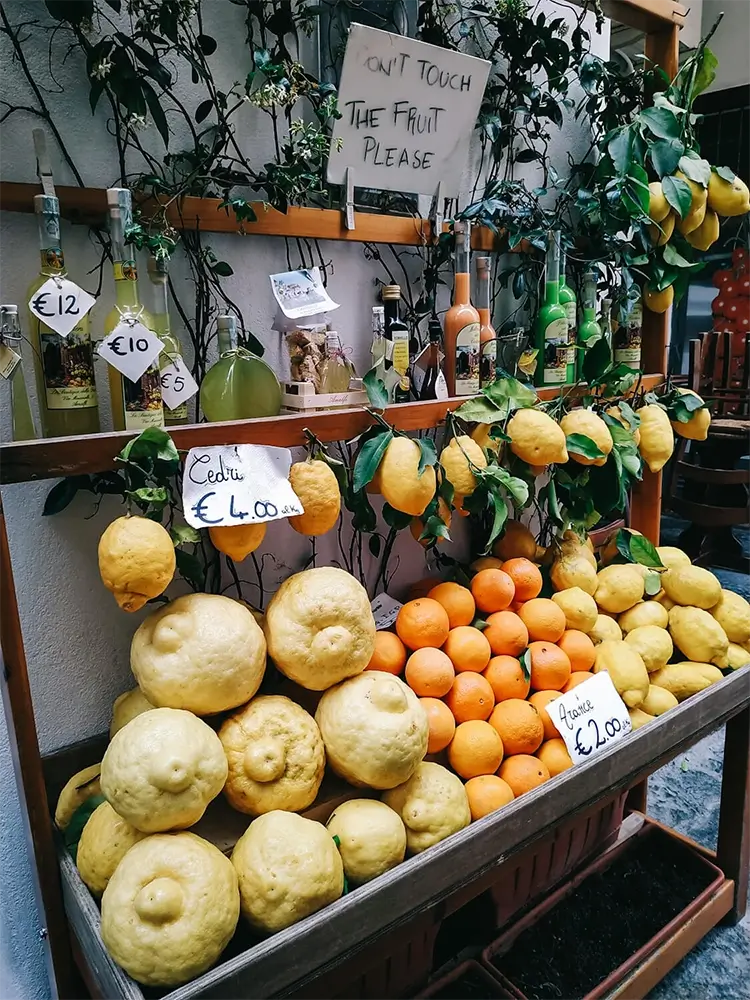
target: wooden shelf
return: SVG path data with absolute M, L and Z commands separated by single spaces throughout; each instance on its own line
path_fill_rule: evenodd
M 646 33 L 656 33 L 668 31 L 675 25 L 680 28 L 684 25 L 687 14 L 687 8 L 676 0 L 602 0 L 601 6 L 605 15 L 615 21 Z M 570 0 L 577 6 L 584 6 L 584 0 Z
M 293 447 L 305 444 L 304 427 L 312 430 L 322 442 L 350 440 L 362 433 L 373 423 L 372 418 L 366 410 L 360 407 L 301 415 L 293 414 L 239 421 L 196 424 L 167 428 L 179 450 L 215 444 L 254 444 Z M 115 458 L 135 432 L 123 431 L 81 436 L 51 438 L 0 445 L 0 485 L 103 471 L 116 468 Z M 446 412 L 455 410 L 466 401 L 466 397 L 454 397 L 448 400 L 407 403 L 389 407 L 384 414 L 385 419 L 400 431 L 412 431 L 437 427 L 445 418 Z M 642 387 L 650 389 L 663 380 L 663 374 L 643 376 Z M 560 389 L 538 389 L 541 400 L 554 399 Z

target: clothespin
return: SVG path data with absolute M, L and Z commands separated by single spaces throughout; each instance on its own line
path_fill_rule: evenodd
M 37 164 L 37 173 L 45 195 L 51 197 L 56 197 L 55 193 L 54 180 L 46 143 L 46 135 L 43 129 L 34 129 L 32 134 Z

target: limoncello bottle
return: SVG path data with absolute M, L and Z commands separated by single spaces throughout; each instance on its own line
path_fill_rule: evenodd
M 90 334 L 90 312 L 83 316 L 67 337 L 60 336 L 29 310 L 29 329 L 34 361 L 42 435 L 48 437 L 97 433 L 100 429 L 97 392 L 95 383 L 93 347 Z M 51 278 L 68 278 L 61 244 L 59 200 L 54 196 L 38 195 L 33 199 L 38 224 L 41 265 L 40 274 L 29 287 L 28 300 Z
M 181 346 L 176 336 L 172 333 L 168 299 L 168 259 L 150 256 L 148 260 L 148 273 L 153 293 L 153 307 L 152 311 L 153 331 L 163 343 L 164 347 L 159 357 L 160 372 L 182 356 Z M 186 400 L 173 409 L 163 404 L 165 425 L 170 426 L 188 423 L 188 401 Z
M 277 415 L 281 408 L 281 387 L 273 370 L 262 360 L 238 343 L 237 319 L 233 314 L 218 316 L 217 327 L 219 359 L 205 375 L 200 388 L 200 405 L 208 421 L 224 421 Z
M 0 305 L 0 373 L 10 381 L 10 388 L 12 428 L 12 437 L 14 441 L 31 440 L 37 437 L 36 431 L 30 406 L 21 356 L 21 333 L 17 305 L 13 304 Z

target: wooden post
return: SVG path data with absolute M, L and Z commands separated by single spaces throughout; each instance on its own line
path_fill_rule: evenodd
M 734 925 L 741 920 L 747 910 L 748 884 L 750 869 L 750 709 L 746 709 L 727 723 L 725 734 L 717 857 L 717 863 L 727 877 L 735 881 L 735 894 L 733 906 L 725 921 Z

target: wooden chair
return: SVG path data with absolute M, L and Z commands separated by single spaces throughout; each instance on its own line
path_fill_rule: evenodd
M 711 403 L 712 421 L 707 440 L 703 442 L 690 442 L 680 438 L 669 471 L 665 492 L 667 509 L 691 522 L 680 537 L 680 545 L 698 564 L 718 566 L 748 572 L 748 561 L 732 531 L 732 526 L 750 523 L 750 468 L 737 468 L 739 461 L 750 453 L 750 344 L 747 333 L 711 331 L 691 341 L 687 385 Z

